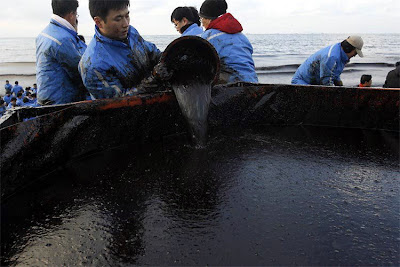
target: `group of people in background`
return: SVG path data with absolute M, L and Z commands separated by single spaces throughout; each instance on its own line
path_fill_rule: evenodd
M 18 81 L 15 81 L 15 85 L 13 87 L 6 79 L 5 90 L 5 94 L 0 101 L 0 118 L 4 114 L 6 110 L 16 107 L 23 107 L 27 106 L 32 107 L 36 107 L 41 106 L 37 102 L 37 90 L 38 92 L 37 83 L 33 84 L 33 87 L 26 87 L 25 89 L 21 86 L 20 86 Z
M 62 104 L 90 99 L 113 98 L 132 94 L 142 81 L 150 77 L 153 69 L 159 61 L 162 53 L 154 44 L 143 39 L 139 33 L 130 23 L 129 0 L 112 1 L 106 0 L 89 0 L 89 10 L 95 25 L 95 35 L 88 46 L 78 32 L 78 0 L 52 0 L 53 14 L 49 24 L 39 35 L 36 40 L 36 62 L 38 90 L 37 95 L 37 103 L 41 105 Z M 227 13 L 228 5 L 225 0 L 205 0 L 198 11 L 193 7 L 178 7 L 171 13 L 171 21 L 182 36 L 198 36 L 205 39 L 213 45 L 220 57 L 221 65 L 219 83 L 249 82 L 258 83 L 253 57 L 253 48 L 247 37 L 242 33 L 243 27 L 231 13 Z M 363 39 L 359 36 L 349 36 L 347 39 L 322 49 L 308 58 L 297 70 L 292 79 L 292 84 L 339 86 L 343 85 L 340 76 L 346 64 L 356 55 L 362 56 Z M 388 76 L 389 81 L 385 82 L 385 86 L 400 88 L 399 77 L 399 64 L 396 64 L 396 71 Z M 359 87 L 371 86 L 372 80 L 371 75 L 363 75 Z

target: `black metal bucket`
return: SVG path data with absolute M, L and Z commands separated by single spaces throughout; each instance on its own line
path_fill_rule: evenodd
M 195 82 L 199 82 L 205 84 L 214 84 L 218 79 L 220 67 L 220 62 L 219 57 L 214 47 L 209 42 L 202 38 L 195 36 L 185 36 L 177 39 L 170 43 L 165 50 L 162 55 L 159 66 L 163 66 L 154 69 L 153 75 L 164 80 L 168 80 L 171 84 L 191 84 Z

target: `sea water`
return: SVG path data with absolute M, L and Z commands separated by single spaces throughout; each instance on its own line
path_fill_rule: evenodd
M 329 45 L 340 42 L 348 37 L 351 33 L 345 33 L 341 34 L 280 34 L 246 35 L 254 47 L 253 58 L 260 83 L 279 84 L 289 84 L 294 73 L 299 65 L 312 54 Z M 363 50 L 365 57 L 361 58 L 357 56 L 351 59 L 350 63 L 346 66 L 341 77 L 346 86 L 354 86 L 358 85 L 362 74 L 369 74 L 373 76 L 373 86 L 382 86 L 389 71 L 394 68 L 394 63 L 400 60 L 400 34 L 360 34 L 364 40 L 364 46 Z M 29 84 L 22 84 L 22 86 L 30 86 L 35 77 L 35 38 L 0 38 L 0 80 L 18 78 L 29 81 Z M 168 44 L 178 37 L 177 35 L 157 35 L 147 36 L 142 36 L 148 41 L 153 42 L 162 51 L 166 48 Z M 88 44 L 92 37 L 85 37 Z M 1 85 L 0 90 L 4 90 Z

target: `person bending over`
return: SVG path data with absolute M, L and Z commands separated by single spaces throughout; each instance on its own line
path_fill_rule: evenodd
M 362 58 L 363 54 L 361 50 L 363 46 L 363 39 L 359 36 L 351 36 L 340 43 L 333 44 L 320 50 L 311 56 L 303 63 L 299 67 L 293 77 L 291 82 L 292 84 L 309 85 L 343 86 L 340 76 L 345 66 L 350 60 L 350 59 L 358 54 Z
M 161 56 L 161 53 L 154 44 L 144 40 L 135 28 L 130 25 L 130 13 L 128 8 L 130 4 L 129 0 L 114 1 L 104 0 L 89 0 L 89 7 L 90 13 L 95 23 L 95 35 L 84 54 L 80 62 L 79 69 L 82 79 L 92 98 L 97 99 L 119 97 L 131 93 L 140 83 L 144 79 L 150 76 L 153 68 L 158 62 Z

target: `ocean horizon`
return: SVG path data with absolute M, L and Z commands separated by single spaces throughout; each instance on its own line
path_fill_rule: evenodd
M 253 56 L 260 83 L 277 84 L 289 84 L 294 73 L 299 65 L 312 54 L 329 45 L 340 42 L 348 37 L 348 33 L 331 34 L 323 33 L 313 33 L 309 34 L 246 34 L 253 46 Z M 382 86 L 389 71 L 394 68 L 395 62 L 400 61 L 400 34 L 360 34 L 364 40 L 363 50 L 365 58 L 358 57 L 352 58 L 350 63 L 345 68 L 341 77 L 345 86 L 356 86 L 362 74 L 369 74 L 373 76 L 373 86 L 378 87 Z M 22 86 L 32 86 L 36 79 L 35 74 L 35 37 L 12 37 L 8 38 L 0 38 L 0 80 L 19 80 Z M 180 37 L 177 35 L 143 35 L 144 39 L 154 43 L 162 51 L 175 39 Z M 86 43 L 91 42 L 92 36 L 85 36 Z

